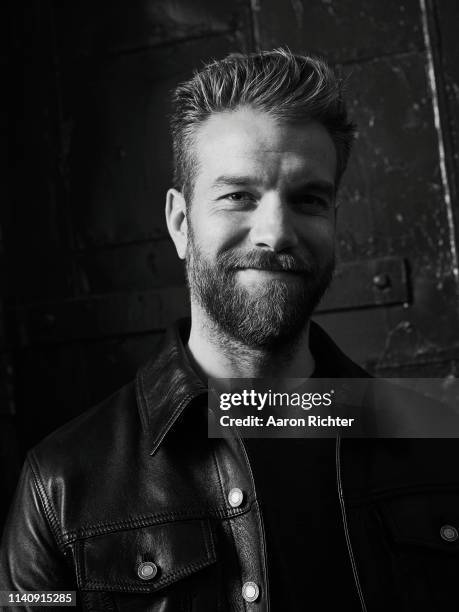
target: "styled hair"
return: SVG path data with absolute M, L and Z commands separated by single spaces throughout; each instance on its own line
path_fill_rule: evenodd
M 316 120 L 327 129 L 335 145 L 337 156 L 337 166 L 335 182 L 337 188 L 348 161 L 357 126 L 349 120 L 343 94 L 343 82 L 323 60 L 317 57 L 297 55 L 284 47 L 270 51 L 263 51 L 246 55 L 232 54 L 221 60 L 211 62 L 195 72 L 192 78 L 178 85 L 173 93 L 171 123 L 174 168 L 173 179 L 175 188 L 183 193 L 187 201 L 192 195 L 197 166 L 194 150 L 194 136 L 197 128 L 214 113 L 234 110 L 246 106 L 266 112 L 278 120 L 292 123 Z

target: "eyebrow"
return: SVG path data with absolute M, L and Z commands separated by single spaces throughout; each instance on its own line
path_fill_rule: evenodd
M 221 187 L 228 186 L 232 185 L 241 186 L 253 185 L 259 183 L 259 180 L 253 178 L 249 176 L 235 175 L 221 175 L 214 181 L 212 186 L 216 188 Z
M 290 191 L 299 191 L 307 189 L 322 193 L 330 197 L 335 196 L 335 187 L 334 183 L 325 180 L 317 179 L 312 179 L 298 184 L 292 187 Z M 245 187 L 249 185 L 255 185 L 260 184 L 260 180 L 253 177 L 241 175 L 222 175 L 215 180 L 212 185 L 215 188 L 233 186 L 238 186 Z

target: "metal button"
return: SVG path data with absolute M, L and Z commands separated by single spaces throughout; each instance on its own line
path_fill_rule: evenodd
M 244 496 L 242 490 L 239 488 L 234 488 L 232 489 L 231 489 L 228 495 L 228 500 L 230 504 L 233 508 L 239 507 L 242 504 Z
M 249 581 L 245 582 L 242 588 L 242 595 L 245 601 L 250 602 L 255 602 L 259 595 L 259 587 L 255 582 Z
M 442 538 L 446 541 L 451 542 L 455 541 L 458 539 L 459 535 L 457 528 L 453 526 L 449 525 L 443 525 L 440 530 L 440 534 Z
M 139 577 L 143 580 L 149 580 L 153 579 L 156 575 L 158 571 L 158 569 L 155 563 L 148 561 L 149 562 L 144 562 L 139 565 L 137 571 Z

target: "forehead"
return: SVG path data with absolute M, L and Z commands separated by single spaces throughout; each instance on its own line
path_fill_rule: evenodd
M 233 111 L 228 111 L 214 114 L 200 125 L 195 136 L 195 154 L 198 167 L 196 182 L 206 185 L 219 175 L 247 175 L 248 173 L 267 185 L 300 180 L 322 180 L 334 183 L 336 167 L 336 152 L 334 144 L 326 128 L 316 121 L 304 123 L 288 123 L 279 121 L 265 112 L 246 107 Z

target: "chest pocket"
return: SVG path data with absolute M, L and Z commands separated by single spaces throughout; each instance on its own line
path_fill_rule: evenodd
M 215 568 L 216 556 L 212 530 L 208 520 L 192 520 L 173 522 L 140 528 L 118 531 L 85 539 L 79 542 L 77 548 L 77 573 L 78 585 L 82 592 L 83 609 L 95 609 L 103 603 L 104 609 L 161 611 L 212 610 L 218 609 L 216 603 L 217 589 L 210 575 Z
M 392 563 L 393 580 L 398 586 L 399 599 L 404 602 L 403 610 L 441 610 L 445 612 L 458 609 L 457 580 L 459 573 L 459 493 L 444 493 L 434 492 L 397 498 L 385 503 L 381 511 L 382 519 L 389 535 Z

